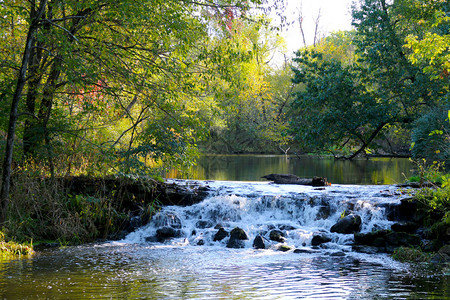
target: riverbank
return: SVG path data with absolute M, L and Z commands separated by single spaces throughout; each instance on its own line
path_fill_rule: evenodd
M 190 205 L 203 199 L 206 195 L 206 191 L 197 188 L 181 187 L 150 178 L 112 177 L 97 178 L 81 176 L 79 177 L 47 178 L 18 175 L 14 178 L 8 217 L 3 230 L 8 240 L 13 240 L 20 243 L 34 243 L 41 246 L 52 245 L 74 245 L 109 239 L 118 239 L 146 223 L 159 208 L 165 205 Z

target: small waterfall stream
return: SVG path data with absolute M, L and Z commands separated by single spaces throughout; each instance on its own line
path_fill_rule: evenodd
M 6 299 L 222 299 L 394 299 L 449 299 L 450 276 L 420 267 L 416 268 L 395 261 L 385 253 L 363 253 L 352 250 L 354 235 L 331 232 L 331 228 L 346 212 L 361 216 L 361 232 L 390 228 L 389 210 L 407 196 L 393 186 L 334 185 L 323 188 L 294 185 L 278 185 L 265 182 L 175 181 L 180 185 L 193 186 L 209 186 L 209 196 L 201 202 L 190 206 L 166 206 L 148 224 L 131 233 L 123 240 L 47 250 L 28 260 L 17 260 L 0 264 L 0 297 Z M 230 232 L 237 227 L 243 229 L 248 239 L 241 242 L 238 249 L 228 247 L 230 236 L 217 240 L 216 236 L 221 225 L 222 231 Z M 253 242 L 257 236 L 265 242 L 265 249 L 254 249 Z M 325 242 L 319 244 L 314 242 L 314 236 L 326 236 Z M 278 232 L 283 236 L 276 241 L 271 238 L 271 232 Z M 280 246 L 287 246 L 290 250 L 282 252 Z
M 330 228 L 344 215 L 350 213 L 360 216 L 362 221 L 361 232 L 369 232 L 376 229 L 389 229 L 392 222 L 387 219 L 386 207 L 408 196 L 393 186 L 376 186 L 334 185 L 320 188 L 300 185 L 279 185 L 266 182 L 226 182 L 222 181 L 206 182 L 178 181 L 177 184 L 206 185 L 210 188 L 210 195 L 200 203 L 185 207 L 175 206 L 167 206 L 157 213 L 149 224 L 128 235 L 122 243 L 162 243 L 166 245 L 215 246 L 226 247 L 229 237 L 217 241 L 216 234 L 221 226 L 227 233 L 237 227 L 244 230 L 248 238 L 244 243 L 244 248 L 251 248 L 256 237 L 261 236 L 265 242 L 266 249 L 275 249 L 282 244 L 294 249 L 311 249 L 313 236 L 326 236 L 329 241 L 313 248 L 349 252 L 353 241 L 353 234 L 345 234 L 330 232 Z M 282 235 L 281 239 L 271 239 L 271 231 L 275 231 Z M 162 237 L 168 230 L 173 234 Z

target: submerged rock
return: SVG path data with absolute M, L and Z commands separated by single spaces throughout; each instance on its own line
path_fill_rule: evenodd
M 338 251 L 336 252 L 328 253 L 329 256 L 336 257 L 342 257 L 347 255 L 342 251 Z
M 290 247 L 286 245 L 279 245 L 277 248 L 277 250 L 282 252 L 286 252 L 291 250 L 291 247 Z
M 245 242 L 242 240 L 234 238 L 230 238 L 226 246 L 228 248 L 245 248 Z
M 174 213 L 170 212 L 164 212 L 166 213 L 160 212 L 162 213 L 159 213 L 153 217 L 153 221 L 155 225 L 160 227 L 164 226 L 168 226 L 173 228 L 180 229 L 182 226 L 182 222 L 180 218 Z
M 230 233 L 230 238 L 227 244 L 227 248 L 244 248 L 245 246 L 244 240 L 248 240 L 248 237 L 244 230 L 238 227 L 235 227 Z
M 332 239 L 328 236 L 324 234 L 316 234 L 318 235 L 314 235 L 311 241 L 311 245 L 313 246 L 317 246 L 322 244 L 325 243 L 330 242 Z
M 379 248 L 373 246 L 359 245 L 353 245 L 352 248 L 352 250 L 358 252 L 368 254 L 375 254 L 381 252 Z
M 220 241 L 224 239 L 225 237 L 229 236 L 229 234 L 222 226 L 215 235 L 213 239 L 213 241 Z
M 358 232 L 361 230 L 362 223 L 361 218 L 359 215 L 354 214 L 350 214 L 339 220 L 336 224 L 331 227 L 330 231 L 333 232 L 347 234 Z
M 199 220 L 196 224 L 195 226 L 200 229 L 202 229 L 209 228 L 214 226 L 212 222 L 213 221 L 205 220 Z
M 283 231 L 286 230 L 288 231 L 295 230 L 298 228 L 291 225 L 286 225 L 282 224 L 284 225 L 280 225 L 278 228 Z
M 280 242 L 284 242 L 285 240 L 283 232 L 279 230 L 271 230 L 269 234 L 269 239 L 273 241 Z
M 166 227 L 168 226 L 157 229 L 156 234 L 156 239 L 160 242 L 162 242 L 168 239 L 181 236 L 181 231 L 179 230 L 177 230 L 171 227 Z
M 298 248 L 293 251 L 293 252 L 297 254 L 310 254 L 319 252 L 318 250 L 310 249 L 302 249 Z
M 266 247 L 265 248 L 265 243 L 264 239 L 261 235 L 257 235 L 259 236 L 256 236 L 253 242 L 253 248 L 258 249 L 265 249 Z

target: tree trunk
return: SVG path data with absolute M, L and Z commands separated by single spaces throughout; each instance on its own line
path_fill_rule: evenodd
M 34 119 L 29 118 L 25 120 L 25 124 L 23 138 L 23 154 L 25 159 L 33 157 L 35 153 L 36 146 L 35 129 L 37 116 L 36 118 L 35 113 L 36 101 L 38 93 L 38 88 L 41 82 L 42 75 L 42 71 L 39 70 L 39 66 L 41 65 L 42 53 L 42 49 L 38 42 L 36 46 L 32 51 L 30 57 L 30 64 L 28 72 L 28 91 L 26 101 L 26 109 L 29 116 Z M 34 41 L 32 44 L 36 43 Z
M 0 224 L 4 224 L 6 220 L 9 201 L 10 186 L 11 180 L 11 169 L 12 163 L 14 142 L 16 126 L 18 115 L 18 107 L 22 93 L 26 80 L 26 76 L 31 53 L 34 36 L 38 28 L 40 19 L 43 14 L 47 4 L 47 0 L 42 0 L 36 14 L 33 13 L 33 8 L 31 11 L 31 20 L 28 32 L 20 70 L 14 95 L 12 101 L 11 105 L 6 147 L 3 165 L 2 184 L 0 195 Z
M 387 123 L 384 122 L 379 125 L 372 134 L 367 141 L 363 142 L 363 144 L 358 151 L 357 151 L 350 156 L 345 159 L 353 160 L 351 159 L 353 159 L 365 150 L 368 145 L 373 141 L 378 134 L 384 127 Z

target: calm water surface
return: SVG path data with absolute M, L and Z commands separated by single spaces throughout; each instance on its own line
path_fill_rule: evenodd
M 166 177 L 177 178 L 207 180 L 255 181 L 262 180 L 261 176 L 273 173 L 294 174 L 301 177 L 310 178 L 314 176 L 326 177 L 330 183 L 351 184 L 393 184 L 400 183 L 413 174 L 414 165 L 408 158 L 380 158 L 349 160 L 336 160 L 330 157 L 326 157 L 300 156 L 302 157 L 279 155 L 207 155 L 199 158 L 197 166 L 192 169 L 190 175 L 184 175 L 174 171 L 170 172 Z
M 415 275 L 413 270 L 398 266 L 391 266 L 385 261 L 378 261 L 356 256 L 336 257 L 320 255 L 272 252 L 268 250 L 261 251 L 207 247 L 168 247 L 137 245 L 107 245 L 82 246 L 44 252 L 32 259 L 0 263 L 0 297 L 4 299 L 448 299 L 450 282 L 449 277 L 422 270 Z

